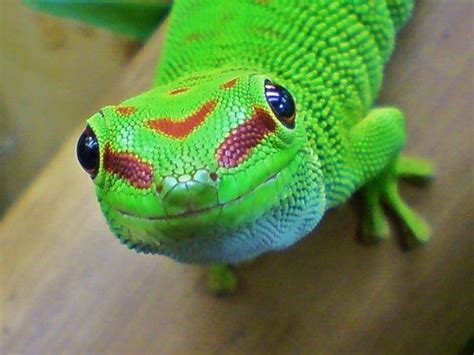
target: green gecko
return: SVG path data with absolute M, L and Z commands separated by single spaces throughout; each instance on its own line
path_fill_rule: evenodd
M 326 211 L 343 203 L 360 188 L 364 199 L 363 235 L 367 241 L 388 238 L 389 226 L 381 204 L 387 204 L 408 230 L 410 244 L 425 244 L 432 235 L 429 226 L 405 204 L 398 192 L 398 180 L 404 177 L 430 178 L 433 174 L 433 167 L 422 159 L 400 156 L 406 139 L 404 114 L 395 107 L 373 107 L 381 86 L 384 66 L 393 51 L 395 36 L 410 17 L 412 0 L 318 0 L 308 1 L 258 0 L 176 0 L 172 7 L 164 50 L 152 89 L 115 106 L 105 107 L 88 119 L 86 129 L 78 140 L 77 151 L 80 164 L 91 175 L 102 211 L 112 231 L 122 243 L 139 252 L 161 254 L 185 263 L 210 264 L 209 288 L 216 293 L 235 291 L 238 282 L 230 266 L 254 258 L 266 252 L 288 248 L 314 229 Z

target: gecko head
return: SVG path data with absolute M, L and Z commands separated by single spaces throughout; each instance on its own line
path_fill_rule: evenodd
M 277 209 L 291 196 L 308 169 L 304 168 L 306 140 L 296 101 L 290 92 L 264 75 L 246 71 L 227 71 L 185 78 L 171 84 L 161 86 L 117 105 L 105 107 L 90 118 L 77 146 L 78 160 L 92 178 L 102 210 L 112 230 L 122 242 L 138 251 L 165 254 L 185 262 L 235 261 L 254 256 L 274 247 L 261 242 L 269 234 L 255 229 Z M 250 240 L 246 248 L 244 238 Z M 240 237 L 243 243 L 234 243 Z

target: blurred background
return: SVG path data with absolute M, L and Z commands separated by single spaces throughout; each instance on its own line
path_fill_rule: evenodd
M 25 188 L 57 149 L 71 130 L 85 120 L 97 106 L 98 99 L 119 79 L 121 71 L 140 45 L 139 43 L 114 33 L 74 21 L 58 18 L 34 11 L 18 0 L 0 0 L 0 216 L 4 213 L 8 207 Z

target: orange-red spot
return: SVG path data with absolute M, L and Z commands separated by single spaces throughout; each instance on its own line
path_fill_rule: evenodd
M 234 78 L 234 79 L 228 81 L 224 83 L 219 87 L 222 89 L 229 89 L 233 87 L 237 84 L 238 78 Z
M 116 112 L 123 116 L 128 116 L 136 112 L 137 110 L 137 108 L 132 106 L 121 106 L 116 108 Z
M 174 121 L 167 117 L 155 119 L 148 121 L 148 126 L 154 130 L 176 139 L 182 139 L 186 137 L 200 125 L 209 115 L 215 108 L 217 104 L 216 100 L 211 100 L 202 105 L 197 111 L 179 121 Z
M 184 88 L 179 88 L 171 91 L 170 90 L 169 95 L 176 95 L 187 91 L 191 88 L 187 87 L 182 87 Z
M 252 149 L 256 146 L 268 135 L 272 133 L 276 130 L 276 123 L 269 113 L 264 109 L 255 107 L 253 117 L 236 127 L 226 138 L 221 144 L 217 150 L 216 155 L 219 165 L 226 168 L 234 168 L 247 159 Z
M 153 179 L 153 172 L 152 165 L 141 160 L 140 158 L 133 154 L 128 152 L 114 152 L 108 143 L 105 148 L 104 157 L 104 166 L 105 170 L 125 180 L 134 187 L 141 189 L 146 189 L 151 186 Z

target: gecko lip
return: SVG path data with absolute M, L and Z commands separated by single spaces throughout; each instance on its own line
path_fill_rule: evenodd
M 155 221 L 164 220 L 162 221 L 176 220 L 192 216 L 196 216 L 214 210 L 223 208 L 226 206 L 236 202 L 248 196 L 261 186 L 271 182 L 275 181 L 280 174 L 281 170 L 267 178 L 264 182 L 260 183 L 251 190 L 244 194 L 236 197 L 224 203 L 211 206 L 197 210 L 188 210 L 182 213 L 173 215 L 153 216 L 138 216 L 130 212 L 119 209 L 116 209 L 117 212 L 126 217 L 130 218 L 134 218 L 142 220 Z
M 120 210 L 116 211 L 125 216 L 139 219 L 155 221 L 156 220 L 166 220 L 177 219 L 201 214 L 214 209 L 223 207 L 227 204 L 233 202 L 241 197 L 235 199 L 228 202 L 224 204 L 219 204 L 201 209 L 197 210 L 189 210 L 179 214 L 174 215 L 154 216 L 145 217 L 141 216 L 134 215 L 134 214 L 126 211 Z

